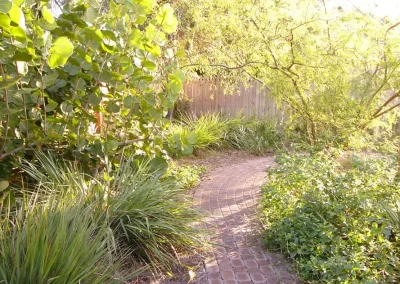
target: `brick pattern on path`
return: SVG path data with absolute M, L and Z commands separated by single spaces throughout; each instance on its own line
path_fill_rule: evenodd
M 215 284 L 233 284 L 240 283 L 245 284 L 258 283 L 263 284 L 298 283 L 297 278 L 291 272 L 284 258 L 279 254 L 265 251 L 262 247 L 261 227 L 257 220 L 256 208 L 260 197 L 260 187 L 266 180 L 266 169 L 275 165 L 273 157 L 264 157 L 246 161 L 235 165 L 228 165 L 215 171 L 203 180 L 194 193 L 194 204 L 207 214 L 207 227 L 211 232 L 211 243 L 217 244 L 205 260 L 204 283 Z

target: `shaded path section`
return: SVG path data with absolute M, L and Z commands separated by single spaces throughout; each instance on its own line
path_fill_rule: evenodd
M 273 157 L 262 157 L 264 158 L 253 159 L 234 165 L 228 165 L 213 172 L 199 185 L 194 194 L 194 204 L 208 215 L 207 226 L 213 234 L 211 236 L 211 242 L 217 244 L 214 249 L 205 260 L 205 269 L 201 283 L 217 284 L 256 283 L 270 284 L 285 283 L 297 283 L 296 279 L 290 271 L 288 266 L 283 257 L 279 254 L 267 252 L 262 248 L 261 227 L 257 220 L 256 210 L 260 193 L 260 187 L 266 180 L 266 174 L 265 169 L 275 165 Z

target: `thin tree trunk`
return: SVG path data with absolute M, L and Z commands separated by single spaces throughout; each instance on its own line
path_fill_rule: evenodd
M 398 162 L 397 166 L 397 170 L 396 179 L 400 179 L 400 144 L 398 147 L 397 164 Z

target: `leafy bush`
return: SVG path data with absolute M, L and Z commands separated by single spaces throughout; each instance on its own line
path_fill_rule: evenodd
M 197 185 L 200 181 L 201 176 L 207 171 L 207 167 L 203 166 L 190 165 L 188 166 L 177 166 L 171 165 L 168 170 L 166 176 L 174 178 L 181 188 L 187 189 L 192 188 Z
M 278 130 L 276 124 L 270 121 L 264 120 L 248 119 L 239 118 L 228 121 L 228 128 L 225 134 L 224 139 L 225 145 L 238 149 L 242 149 L 258 155 L 264 154 L 268 150 L 275 147 L 282 139 L 282 135 Z
M 305 279 L 311 281 L 315 280 L 330 283 L 351 283 L 358 282 L 365 283 L 398 282 L 400 278 L 399 264 L 400 266 L 398 239 L 393 238 L 393 232 L 380 202 L 390 200 L 399 193 L 399 185 L 395 180 L 395 164 L 392 158 L 379 157 L 366 159 L 353 159 L 350 169 L 346 171 L 333 159 L 323 155 L 308 156 L 296 156 L 282 155 L 278 160 L 280 166 L 270 171 L 270 180 L 263 188 L 263 207 L 267 229 L 265 233 L 265 244 L 270 248 L 279 248 L 296 262 L 301 276 Z
M 2 92 L 0 103 L 0 163 L 11 155 L 37 147 L 56 148 L 70 158 L 75 157 L 82 163 L 90 163 L 107 155 L 112 156 L 126 145 L 136 145 L 132 151 L 150 155 L 161 154 L 162 141 L 160 137 L 164 124 L 163 120 L 164 112 L 173 106 L 180 93 L 184 76 L 176 67 L 174 50 L 167 43 L 168 35 L 175 31 L 178 23 L 170 4 L 157 5 L 151 1 L 73 1 L 65 5 L 62 13 L 55 19 L 49 8 L 49 0 L 41 1 L 40 5 L 22 0 L 18 1 L 6 1 L 0 5 L 0 46 L 0 88 Z
M 118 279 L 116 274 L 123 266 L 124 259 L 116 256 L 109 248 L 107 239 L 109 232 L 101 221 L 95 219 L 92 213 L 93 207 L 84 204 L 78 199 L 61 199 L 57 196 L 51 196 L 45 204 L 32 203 L 27 210 L 20 209 L 15 216 L 9 216 L 1 220 L 0 237 L 0 249 L 1 253 L 0 264 L 0 282 L 5 283 L 61 283 L 121 283 L 123 279 Z

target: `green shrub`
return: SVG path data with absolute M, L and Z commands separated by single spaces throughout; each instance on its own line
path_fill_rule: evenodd
M 185 201 L 184 190 L 171 178 L 160 179 L 166 173 L 151 162 L 141 162 L 132 158 L 123 159 L 111 177 L 111 170 L 107 167 L 101 172 L 92 176 L 84 174 L 70 163 L 56 161 L 50 155 L 38 154 L 38 164 L 28 163 L 23 168 L 40 183 L 33 191 L 41 190 L 40 200 L 47 200 L 47 192 L 57 192 L 59 196 L 75 197 L 79 196 L 88 204 L 97 203 L 96 209 L 92 213 L 99 218 L 103 217 L 103 221 L 110 231 L 109 242 L 130 251 L 130 255 L 138 261 L 143 261 L 150 264 L 152 268 L 168 270 L 172 264 L 177 263 L 176 253 L 190 251 L 201 246 L 201 234 L 192 224 L 200 220 L 200 214 L 191 207 L 190 203 Z
M 1 1 L 0 74 L 1 91 L 0 112 L 0 136 L 7 139 L 0 139 L 0 175 L 7 179 L 10 173 L 6 174 L 12 167 L 6 159 L 17 153 L 21 155 L 40 145 L 63 153 L 70 158 L 76 158 L 83 164 L 101 160 L 106 155 L 113 156 L 124 147 L 134 152 L 138 151 L 149 156 L 163 155 L 161 133 L 164 126 L 164 113 L 173 106 L 182 89 L 184 73 L 176 68 L 175 51 L 168 42 L 169 35 L 175 32 L 178 22 L 169 3 L 156 3 L 152 1 L 94 1 L 90 0 L 64 1 L 63 9 L 56 18 L 49 8 L 54 1 L 44 0 L 40 2 L 20 0 L 16 1 Z
M 197 185 L 200 181 L 201 176 L 207 171 L 207 167 L 203 166 L 190 165 L 188 166 L 177 166 L 171 165 L 168 170 L 166 176 L 167 177 L 173 177 L 180 186 L 181 188 L 188 189 L 192 188 Z
M 272 148 L 276 147 L 276 144 L 282 140 L 282 135 L 278 130 L 276 124 L 270 121 L 264 120 L 238 118 L 228 121 L 228 128 L 224 137 L 224 142 L 227 147 L 245 150 L 257 155 L 261 155 Z
M 132 249 L 136 258 L 149 262 L 156 268 L 169 269 L 170 265 L 176 261 L 176 252 L 193 252 L 195 248 L 201 247 L 200 233 L 192 224 L 201 220 L 198 212 L 191 208 L 190 203 L 185 201 L 183 192 L 173 179 L 161 179 L 163 172 L 152 170 L 147 163 L 142 163 L 137 167 L 133 164 L 134 160 L 130 159 L 121 164 L 110 189 L 114 193 L 109 197 L 108 206 L 108 211 L 111 226 L 116 237 L 121 240 Z
M 263 207 L 266 227 L 265 244 L 270 248 L 280 249 L 296 262 L 301 276 L 306 280 L 330 283 L 368 283 L 395 282 L 399 281 L 399 242 L 393 236 L 393 232 L 380 202 L 390 200 L 399 193 L 399 185 L 395 180 L 395 166 L 394 159 L 381 157 L 366 159 L 353 159 L 350 169 L 346 171 L 334 160 L 323 155 L 307 157 L 283 155 L 278 160 L 280 166 L 270 171 L 270 181 L 263 188 Z
M 109 248 L 107 239 L 109 232 L 101 221 L 94 218 L 92 211 L 92 206 L 85 205 L 78 199 L 59 200 L 59 196 L 52 196 L 43 204 L 31 203 L 28 210 L 19 209 L 16 216 L 8 216 L 1 219 L 0 238 L 0 283 L 20 283 L 32 284 L 41 283 L 53 283 L 57 284 L 78 283 L 122 283 L 122 279 L 116 279 L 116 272 L 123 266 L 123 258 L 117 258 Z
M 170 152 L 174 154 L 192 154 L 195 149 L 207 149 L 224 147 L 245 150 L 257 155 L 261 155 L 273 148 L 282 141 L 283 135 L 277 128 L 276 123 L 266 120 L 251 119 L 240 117 L 233 119 L 225 119 L 219 114 L 207 114 L 197 118 L 186 115 L 182 116 L 180 121 L 176 121 L 172 123 L 166 135 Z
M 166 136 L 168 143 L 168 147 L 173 154 L 192 154 L 195 149 L 201 150 L 218 147 L 222 145 L 222 139 L 227 128 L 227 120 L 218 114 L 207 114 L 196 118 L 188 115 L 182 116 L 180 121 L 177 121 L 172 124 L 166 134 Z

